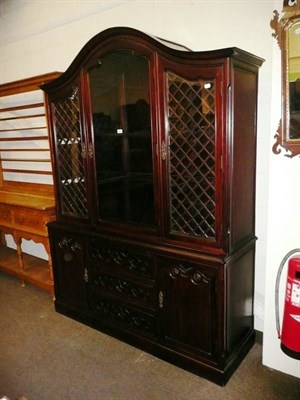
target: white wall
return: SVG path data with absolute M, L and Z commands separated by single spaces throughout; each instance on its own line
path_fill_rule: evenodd
M 263 363 L 268 366 L 290 374 L 300 378 L 300 362 L 285 355 L 280 348 L 280 341 L 277 337 L 275 318 L 275 285 L 277 273 L 280 264 L 285 255 L 290 251 L 300 247 L 300 161 L 298 156 L 291 159 L 284 156 L 285 150 L 282 154 L 278 155 L 271 153 L 269 167 L 269 186 L 268 219 L 266 249 L 267 254 L 266 263 L 265 306 L 264 329 Z M 280 58 L 280 49 L 274 39 L 273 48 L 273 71 L 272 98 L 271 133 L 276 133 L 278 126 L 279 118 L 281 111 L 281 90 L 280 81 L 281 77 Z M 281 278 L 280 293 L 280 315 L 282 318 L 287 270 L 287 262 Z M 274 6 L 278 11 L 282 11 L 282 1 L 276 1 Z
M 273 280 L 276 269 L 285 252 L 296 246 L 298 230 L 297 220 L 291 213 L 291 198 L 294 205 L 300 202 L 300 194 L 296 184 L 297 160 L 289 160 L 282 156 L 276 156 L 271 153 L 271 147 L 280 116 L 278 105 L 280 87 L 273 81 L 280 78 L 279 62 L 280 55 L 274 44 L 269 24 L 274 8 L 281 9 L 281 2 L 244 0 L 200 0 L 196 1 L 172 0 L 157 1 L 149 0 L 72 1 L 62 0 L 58 2 L 40 0 L 36 1 L 5 0 L 0 3 L 1 7 L 0 23 L 1 35 L 1 48 L 0 83 L 11 81 L 53 71 L 65 71 L 84 44 L 93 36 L 106 28 L 116 26 L 129 26 L 185 45 L 193 50 L 201 50 L 235 46 L 251 52 L 266 59 L 260 71 L 258 110 L 257 185 L 256 232 L 259 239 L 257 243 L 255 292 L 255 327 L 259 330 L 264 330 L 264 322 L 271 326 L 274 322 L 271 315 L 273 304 L 267 300 L 273 296 Z M 278 342 L 273 341 L 271 346 L 264 344 L 264 358 L 267 365 L 295 374 L 295 369 L 290 367 L 290 359 L 274 363 L 271 356 L 275 348 L 279 346 Z M 278 216 L 281 209 L 291 214 L 287 218 Z M 271 330 L 268 337 L 272 337 Z

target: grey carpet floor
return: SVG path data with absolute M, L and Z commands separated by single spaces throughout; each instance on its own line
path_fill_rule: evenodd
M 0 272 L 0 397 L 7 396 L 10 400 L 14 400 L 22 394 L 31 400 L 207 400 L 300 400 L 300 380 L 285 374 L 271 370 L 262 365 L 261 358 L 262 349 L 261 344 L 256 343 L 226 386 L 223 388 L 141 351 L 133 347 L 70 319 L 55 312 L 50 295 L 30 285 L 22 288 L 18 280 Z

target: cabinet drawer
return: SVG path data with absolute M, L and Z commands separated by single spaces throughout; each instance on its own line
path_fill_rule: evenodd
M 112 296 L 115 296 L 126 301 L 138 304 L 144 306 L 152 308 L 154 307 L 154 291 L 153 284 L 150 280 L 148 283 L 138 281 L 134 281 L 122 276 L 117 276 L 108 274 L 98 267 L 98 269 L 92 268 L 91 273 L 90 286 L 97 292 L 101 293 L 105 293 Z
M 105 241 L 92 240 L 90 244 L 90 261 L 93 266 L 109 268 L 112 271 L 121 271 L 125 274 L 151 278 L 153 275 L 153 259 L 151 255 L 145 251 L 137 251 L 130 246 L 127 246 L 115 244 L 113 245 Z
M 12 216 L 11 211 L 7 205 L 0 205 L 0 224 L 7 225 L 5 224 L 10 224 L 12 221 Z
M 117 300 L 102 296 L 97 293 L 92 291 L 90 294 L 90 298 L 92 311 L 96 316 L 97 319 L 101 318 L 101 322 L 107 325 L 127 331 L 132 330 L 137 332 L 140 334 L 145 334 L 148 336 L 154 336 L 156 323 L 155 314 L 150 312 L 145 312 Z

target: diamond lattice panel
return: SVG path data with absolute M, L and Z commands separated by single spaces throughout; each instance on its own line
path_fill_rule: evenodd
M 84 173 L 84 167 L 82 153 L 81 130 L 79 116 L 79 102 L 76 90 L 73 95 L 63 101 L 54 103 L 54 109 L 58 158 L 58 169 L 60 184 L 62 213 L 65 215 L 80 216 L 87 217 L 87 197 Z
M 189 81 L 172 73 L 168 73 L 168 97 L 169 139 L 169 173 L 170 195 L 170 224 L 172 232 L 211 238 L 215 238 L 215 111 L 214 107 L 215 101 L 215 86 L 214 81 Z

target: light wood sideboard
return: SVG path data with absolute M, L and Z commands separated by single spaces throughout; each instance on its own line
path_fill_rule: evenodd
M 38 185 L 31 185 L 28 187 L 22 185 L 18 192 L 10 191 L 6 186 L 5 190 L 0 190 L 0 226 L 1 234 L 0 268 L 4 271 L 20 278 L 22 282 L 30 282 L 43 289 L 53 293 L 53 284 L 52 267 L 47 230 L 46 224 L 54 219 L 55 209 L 55 204 L 53 196 L 45 191 L 46 187 L 38 193 L 39 189 Z M 24 254 L 22 250 L 22 239 L 31 240 L 37 243 L 43 244 L 49 257 L 48 262 L 39 258 Z M 16 252 L 6 246 L 5 234 L 10 234 L 13 238 L 17 248 Z M 35 191 L 32 190 L 36 186 Z
M 51 155 L 46 118 L 44 95 L 38 86 L 60 76 L 55 72 L 0 85 L 0 225 L 0 270 L 18 277 L 22 283 L 29 282 L 53 294 L 53 282 L 52 267 L 47 228 L 47 223 L 53 221 L 55 213 L 55 203 L 53 187 Z M 42 243 L 49 258 L 48 260 L 24 253 L 22 246 L 25 240 L 31 240 L 36 243 Z M 15 244 L 7 246 L 8 239 L 6 235 L 11 235 Z

